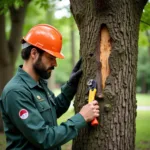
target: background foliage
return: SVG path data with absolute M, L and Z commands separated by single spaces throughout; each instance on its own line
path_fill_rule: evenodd
M 141 19 L 139 35 L 139 46 L 138 63 L 137 80 L 137 92 L 148 93 L 150 92 L 150 60 L 150 2 L 148 2 L 144 9 L 143 14 Z
M 68 80 L 70 74 L 73 66 L 72 62 L 72 58 L 75 57 L 76 62 L 79 58 L 79 33 L 75 23 L 69 9 L 69 1 L 65 0 L 65 2 L 58 0 L 32 0 L 28 7 L 24 25 L 23 35 L 27 35 L 26 34 L 33 25 L 44 23 L 48 23 L 54 26 L 62 33 L 63 39 L 63 44 L 62 51 L 65 56 L 65 60 L 58 59 L 58 65 L 55 71 L 55 79 L 56 83 L 60 85 L 64 83 Z M 139 48 L 138 61 L 137 82 L 137 92 L 150 93 L 150 2 L 148 2 L 144 10 L 142 15 L 139 33 Z M 149 112 L 145 112 L 138 111 L 137 124 L 137 131 L 136 144 L 138 149 L 142 149 L 143 146 L 143 150 L 150 147 L 150 134 L 149 136 L 150 130 L 148 125 L 149 117 Z M 5 13 L 6 21 L 6 33 L 8 38 L 11 29 L 10 16 L 8 9 L 9 6 L 15 3 L 15 8 L 22 6 L 23 4 L 22 0 L 0 0 L 0 7 L 1 13 Z M 139 94 L 138 97 L 142 97 L 138 101 L 138 105 L 144 105 L 150 106 L 150 94 L 144 95 Z M 71 30 L 73 29 L 75 37 L 75 56 L 72 56 L 71 45 Z M 19 65 L 23 63 L 23 62 L 19 54 L 16 64 L 16 70 Z M 3 135 L 0 135 L 0 146 L 4 144 L 4 140 Z M 67 118 L 71 113 L 73 115 L 72 111 L 67 114 Z M 61 118 L 60 122 L 64 121 L 65 118 Z M 146 148 L 142 145 L 147 145 Z M 73 23 L 74 28 L 71 27 Z

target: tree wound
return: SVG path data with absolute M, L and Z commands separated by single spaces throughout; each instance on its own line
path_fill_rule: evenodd
M 102 89 L 106 88 L 105 87 L 105 83 L 106 79 L 110 73 L 109 61 L 109 57 L 111 52 L 112 47 L 111 43 L 111 39 L 107 26 L 103 24 L 101 27 L 100 34 L 100 55 L 101 69 L 101 73 Z

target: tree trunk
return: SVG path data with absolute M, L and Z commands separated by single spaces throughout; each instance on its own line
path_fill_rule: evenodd
M 150 30 L 146 30 L 146 34 L 148 42 L 148 58 L 149 58 L 147 63 L 150 65 Z M 147 84 L 146 91 L 146 93 L 148 93 L 150 89 L 148 85 L 150 84 Z
M 31 0 L 24 0 L 24 6 L 19 8 L 18 9 L 13 6 L 12 6 L 9 8 L 11 20 L 11 29 L 10 36 L 8 40 L 6 39 L 5 26 L 6 28 L 5 21 L 5 15 L 3 14 L 0 15 L 0 43 L 1 47 L 0 52 L 1 53 L 0 58 L 0 93 L 1 93 L 5 85 L 10 79 L 13 75 L 15 67 L 15 63 L 20 49 L 20 41 L 22 36 L 22 32 L 25 15 L 27 6 L 30 1 Z M 0 131 L 4 130 L 3 129 L 3 125 L 1 117 L 0 118 Z
M 148 46 L 148 55 L 150 59 L 150 30 L 146 30 L 146 34 L 149 45 Z
M 70 27 L 71 31 L 70 30 L 71 44 L 71 52 L 72 60 L 71 58 L 72 62 L 72 69 L 75 65 L 75 57 L 76 59 L 75 52 L 75 34 L 74 23 L 71 18 L 71 23 Z
M 0 52 L 1 53 L 0 58 L 0 71 L 1 69 L 0 74 L 0 93 L 1 93 L 3 88 L 6 83 L 10 78 L 12 76 L 12 72 L 10 64 L 11 64 L 10 62 L 8 48 L 8 44 L 6 39 L 5 30 L 5 17 L 3 13 L 1 16 L 0 14 L 0 34 L 1 32 L 0 37 L 0 43 L 1 47 Z
M 52 5 L 49 5 L 49 9 L 47 10 L 46 17 L 46 22 L 49 24 L 53 25 L 54 15 L 54 9 L 52 9 L 56 6 Z M 50 78 L 48 80 L 48 87 L 50 90 L 54 90 L 55 88 L 56 82 L 55 75 L 55 71 L 53 71 Z
M 147 87 L 148 89 L 147 85 L 145 73 L 142 73 L 142 77 L 141 86 L 141 93 L 147 93 L 148 90 Z
M 140 19 L 143 9 L 147 1 L 145 0 L 136 0 L 138 1 L 130 0 L 117 1 L 113 0 L 111 1 L 105 0 L 70 0 L 71 4 L 71 10 L 79 29 L 80 37 L 80 54 L 83 60 L 82 67 L 83 71 L 83 75 L 80 81 L 79 87 L 77 92 L 74 107 L 75 105 L 75 112 L 79 112 L 82 106 L 87 103 L 88 95 L 87 91 L 88 87 L 86 86 L 88 79 L 95 79 L 97 82 L 97 98 L 99 97 L 100 112 L 99 123 L 98 127 L 92 127 L 90 124 L 85 128 L 80 131 L 78 137 L 74 139 L 72 149 L 75 150 L 134 150 L 135 146 L 135 134 L 136 102 L 136 82 L 137 60 L 138 35 Z

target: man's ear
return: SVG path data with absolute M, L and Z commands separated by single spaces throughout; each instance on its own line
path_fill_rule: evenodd
M 36 48 L 32 48 L 31 51 L 31 58 L 34 59 L 38 56 L 38 53 Z

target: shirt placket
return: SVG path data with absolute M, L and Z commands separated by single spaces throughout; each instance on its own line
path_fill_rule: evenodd
M 53 105 L 51 104 L 54 103 L 52 98 L 47 88 L 48 87 L 45 87 L 42 83 L 43 90 L 44 90 L 46 94 L 47 100 L 52 109 L 50 110 L 52 114 L 53 124 L 53 125 L 57 125 L 57 122 L 55 116 L 54 118 L 55 114 L 53 113 L 56 113 L 52 110 L 55 109 Z

